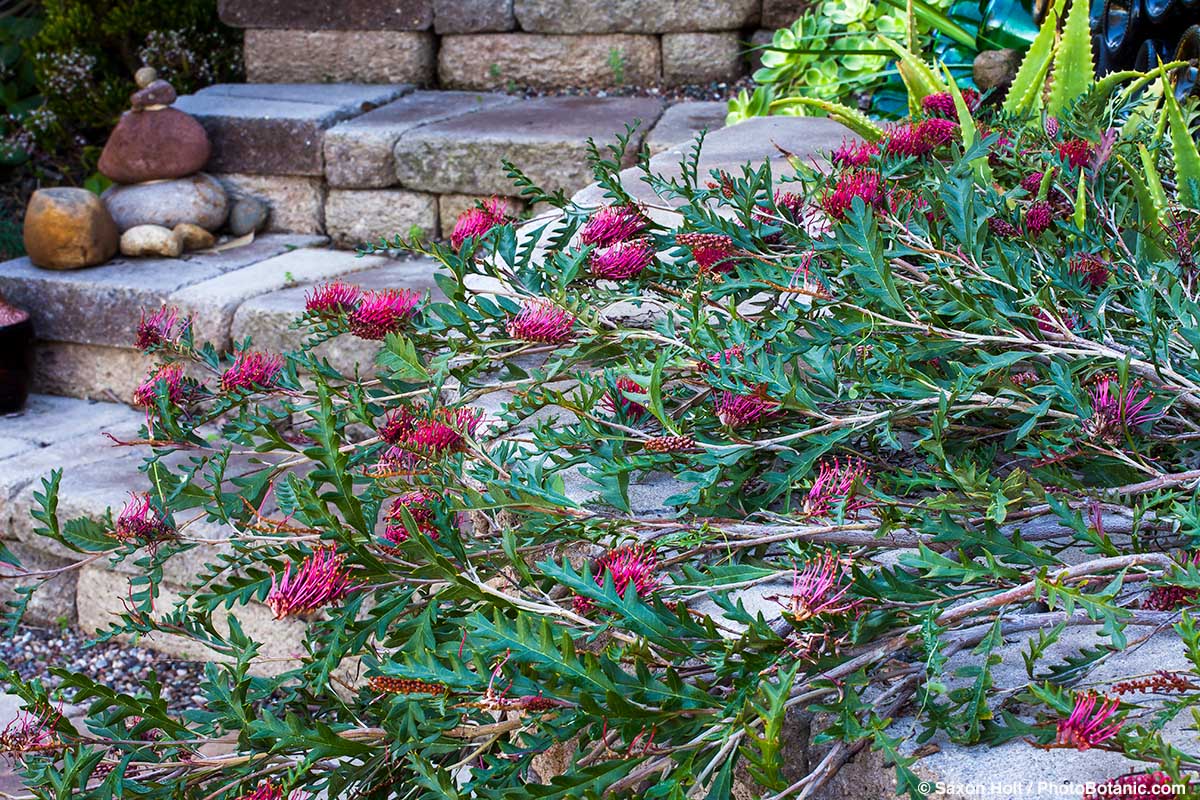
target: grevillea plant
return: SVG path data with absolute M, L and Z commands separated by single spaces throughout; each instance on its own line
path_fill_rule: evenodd
M 899 792 L 922 796 L 914 770 L 920 741 L 1049 748 L 1064 766 L 1085 750 L 1122 751 L 1141 765 L 1127 775 L 1098 774 L 1099 792 L 1183 782 L 1200 766 L 1200 748 L 1162 735 L 1167 724 L 1188 725 L 1200 702 L 1200 634 L 1190 610 L 1200 589 L 1196 447 L 1200 421 L 1198 210 L 1185 135 L 1162 147 L 1150 79 L 1139 94 L 1088 86 L 1054 118 L 1007 115 L 956 91 L 922 93 L 915 118 L 774 175 L 768 163 L 704 175 L 693 153 L 675 178 L 644 172 L 635 198 L 617 176 L 625 141 L 592 157 L 607 207 L 581 206 L 511 173 L 528 200 L 549 212 L 519 226 L 494 203 L 468 213 L 448 245 L 420 246 L 440 263 L 439 298 L 324 284 L 308 293 L 304 346 L 288 354 L 203 347 L 173 311 L 149 309 L 135 338 L 162 361 L 137 394 L 147 422 L 139 441 L 151 487 L 104 520 L 58 520 L 56 472 L 39 492 L 39 531 L 89 562 L 124 562 L 123 611 L 100 637 L 172 635 L 211 649 L 198 711 L 171 710 L 152 679 L 134 696 L 58 668 L 55 687 L 2 670 L 27 709 L 0 737 L 37 797 L 283 798 L 811 797 L 851 758 L 872 749 L 895 767 Z M 1179 638 L 1192 666 L 1147 675 L 1128 659 L 1129 644 L 1153 632 Z M 344 375 L 313 349 L 338 335 L 380 342 L 375 364 Z M 993 673 L 1006 640 L 1025 654 L 1027 679 L 999 689 Z M 256 631 L 304 631 L 283 655 L 267 655 Z M 73 724 L 57 712 L 65 698 L 87 706 L 87 722 Z M 1092 677 L 1098 664 L 1130 670 L 1117 684 Z M 915 721 L 911 740 L 889 725 L 902 714 Z

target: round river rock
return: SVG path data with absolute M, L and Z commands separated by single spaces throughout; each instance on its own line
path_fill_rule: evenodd
M 84 189 L 68 187 L 39 189 L 31 197 L 26 210 L 23 234 L 25 248 L 32 262 L 37 266 L 50 269 L 73 269 L 101 264 L 117 254 L 119 233 L 117 227 L 105 206 L 95 194 Z
M 228 200 L 224 189 L 218 181 L 209 175 L 201 173 L 186 178 L 125 186 L 113 186 L 101 196 L 121 232 L 136 226 L 148 224 L 171 228 L 183 223 L 190 223 L 211 231 L 217 230 L 225 222 L 228 211 Z

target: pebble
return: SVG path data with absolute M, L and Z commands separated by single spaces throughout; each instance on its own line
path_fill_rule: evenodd
M 126 257 L 156 257 L 177 258 L 183 253 L 183 241 L 175 231 L 161 226 L 151 225 L 138 225 L 127 230 L 120 238 L 120 252 Z
M 214 235 L 200 226 L 189 223 L 182 223 L 173 227 L 174 232 L 180 239 L 185 252 L 207 249 L 213 246 L 215 242 Z
M 182 223 L 191 223 L 210 231 L 219 229 L 228 215 L 228 202 L 225 191 L 217 179 L 201 173 L 182 179 L 126 186 L 114 186 L 105 191 L 102 198 L 120 230 L 125 231 L 135 226 L 149 224 L 172 228 Z
M 244 196 L 234 200 L 228 219 L 228 231 L 235 236 L 243 236 L 252 232 L 258 232 L 265 226 L 270 209 L 266 203 L 254 197 Z

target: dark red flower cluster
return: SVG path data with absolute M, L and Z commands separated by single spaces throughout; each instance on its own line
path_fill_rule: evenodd
M 675 235 L 677 243 L 688 248 L 701 272 L 728 272 L 734 269 L 736 249 L 732 239 L 725 234 L 687 232 Z
M 824 195 L 820 202 L 822 208 L 831 220 L 844 220 L 856 199 L 861 200 L 868 209 L 887 209 L 888 200 L 881 176 L 876 172 L 854 171 L 841 174 L 833 189 Z
M 918 157 L 927 155 L 954 140 L 958 136 L 959 126 L 954 121 L 940 117 L 930 117 L 918 122 L 903 123 L 892 127 L 888 132 L 884 142 L 884 152 L 889 155 L 904 157 Z
M 171 525 L 161 518 L 151 503 L 149 494 L 140 492 L 130 492 L 130 498 L 117 518 L 113 530 L 113 538 L 123 543 L 131 543 L 141 546 L 150 546 L 174 537 L 175 531 Z
M 409 530 L 405 523 L 401 509 L 407 509 L 419 533 L 435 540 L 440 536 L 435 523 L 436 517 L 435 506 L 439 499 L 437 495 L 426 489 L 417 489 L 402 494 L 395 498 L 385 518 L 387 523 L 383 537 L 394 544 L 404 543 L 409 537 Z
M 378 341 L 393 333 L 398 332 L 416 313 L 420 298 L 417 292 L 407 289 L 391 289 L 362 291 L 358 287 L 334 281 L 316 287 L 306 294 L 306 311 L 313 316 L 327 320 L 345 317 L 350 331 L 361 338 Z
M 380 437 L 395 449 L 427 460 L 466 451 L 468 439 L 474 435 L 483 416 L 483 411 L 469 407 L 424 409 L 403 406 L 390 412 L 379 429 Z
M 613 414 L 618 413 L 627 418 L 639 418 L 648 414 L 647 408 L 640 403 L 630 398 L 628 394 L 646 394 L 646 388 L 631 378 L 621 377 L 615 381 L 615 389 L 607 393 L 604 398 L 605 405 Z
M 274 388 L 282 371 L 284 362 L 282 356 L 256 351 L 244 351 L 236 355 L 234 362 L 221 376 L 220 383 L 222 390 L 229 392 L 258 390 L 262 389 L 269 390 Z

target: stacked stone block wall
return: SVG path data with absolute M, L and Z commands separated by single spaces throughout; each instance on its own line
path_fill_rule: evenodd
M 302 4 L 283 0 L 220 0 L 220 16 L 226 24 L 245 29 L 246 76 L 250 82 L 313 82 L 412 83 L 429 87 L 480 90 L 525 86 L 544 88 L 703 83 L 737 80 L 748 71 L 747 50 L 757 31 L 785 26 L 796 19 L 810 0 L 311 0 Z

